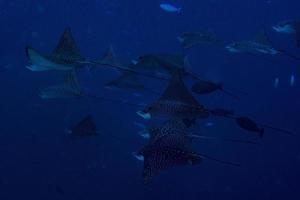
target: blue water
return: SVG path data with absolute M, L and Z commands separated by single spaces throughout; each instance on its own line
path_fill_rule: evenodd
M 289 19 L 300 19 L 300 2 L 295 0 L 258 0 L 244 1 L 238 0 L 174 1 L 173 3 L 182 7 L 182 14 L 168 13 L 159 8 L 160 1 L 122 0 L 54 0 L 50 1 L 28 0 L 0 0 L 1 43 L 0 66 L 1 115 L 0 136 L 0 200 L 23 199 L 37 200 L 70 199 L 74 200 L 113 199 L 187 199 L 192 200 L 205 199 L 273 199 L 284 199 L 295 200 L 300 199 L 299 183 L 300 175 L 300 148 L 299 123 L 300 101 L 299 62 L 283 56 L 272 58 L 272 63 L 258 57 L 240 54 L 230 54 L 223 49 L 205 45 L 193 48 L 188 53 L 193 71 L 208 79 L 221 82 L 230 88 L 247 92 L 238 102 L 221 93 L 198 97 L 200 101 L 209 106 L 234 108 L 237 113 L 249 116 L 261 122 L 294 131 L 296 135 L 290 136 L 268 130 L 259 146 L 243 145 L 218 142 L 199 142 L 195 144 L 196 150 L 216 157 L 240 162 L 242 167 L 232 167 L 206 160 L 201 165 L 195 166 L 177 167 L 162 173 L 154 178 L 148 186 L 142 183 L 142 163 L 133 158 L 131 153 L 141 148 L 146 143 L 137 134 L 138 128 L 134 125 L 134 121 L 143 122 L 135 113 L 138 108 L 125 105 L 88 99 L 70 100 L 41 100 L 38 95 L 40 89 L 55 83 L 62 78 L 59 72 L 33 73 L 24 67 L 29 64 L 23 48 L 28 45 L 47 53 L 54 47 L 64 28 L 70 26 L 81 52 L 89 58 L 95 59 L 100 58 L 110 44 L 114 46 L 118 58 L 124 63 L 129 63 L 132 59 L 147 53 L 182 53 L 176 37 L 185 31 L 211 30 L 228 43 L 233 41 L 252 39 L 259 30 L 266 29 L 274 45 L 300 56 L 300 51 L 295 46 L 293 36 L 274 33 L 270 28 L 279 21 Z M 90 90 L 113 98 L 146 103 L 152 102 L 156 97 L 149 95 L 137 98 L 121 92 L 107 91 L 103 88 L 104 82 L 117 76 L 116 72 L 99 69 L 91 72 L 83 71 L 80 75 L 84 86 Z M 198 132 L 207 135 L 249 139 L 256 139 L 255 135 L 242 130 L 229 120 L 211 118 L 215 126 L 209 127 L 198 125 Z M 96 139 L 72 140 L 65 134 L 65 129 L 88 113 L 92 114 L 101 133 Z M 289 80 L 292 73 L 296 76 L 295 87 L 289 87 Z M 277 89 L 272 88 L 275 77 L 281 79 Z M 164 87 L 165 83 L 155 83 L 156 90 Z

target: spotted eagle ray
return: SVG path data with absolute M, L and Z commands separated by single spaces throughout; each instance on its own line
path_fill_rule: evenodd
M 63 33 L 56 47 L 51 54 L 43 54 L 29 46 L 26 47 L 26 54 L 30 61 L 31 65 L 26 67 L 32 71 L 37 71 L 60 70 L 72 70 L 76 68 L 84 66 L 86 60 L 81 54 L 72 35 L 70 28 L 66 28 Z
M 46 88 L 41 90 L 40 95 L 41 98 L 46 99 L 52 99 L 71 98 L 79 98 L 85 96 L 84 92 L 83 91 L 80 86 L 76 77 L 76 73 L 75 71 L 72 71 L 68 72 L 63 83 L 58 85 L 52 86 Z
M 199 103 L 191 94 L 185 85 L 182 79 L 182 77 L 179 73 L 173 75 L 166 89 L 160 98 L 155 102 L 148 106 L 143 110 L 136 113 L 145 119 L 151 119 L 152 117 L 157 118 L 180 118 L 184 119 L 185 118 L 189 119 L 200 118 L 206 118 L 210 115 L 206 110 L 203 105 L 199 104 Z
M 284 55 L 289 57 L 295 60 L 300 60 L 300 58 L 297 57 L 288 53 L 288 52 L 273 47 L 270 40 L 264 31 L 260 31 L 262 32 L 259 32 L 254 40 L 253 40 L 234 42 L 226 46 L 226 48 L 229 52 L 236 53 L 246 53 L 252 55 L 269 55 L 273 56 L 278 55 Z

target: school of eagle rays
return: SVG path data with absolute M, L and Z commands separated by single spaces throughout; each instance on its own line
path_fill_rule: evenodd
M 136 114 L 145 120 L 158 120 L 163 122 L 156 126 L 148 127 L 138 124 L 143 130 L 138 133 L 147 140 L 147 144 L 133 154 L 138 159 L 144 162 L 143 173 L 144 183 L 148 183 L 152 178 L 161 172 L 175 166 L 197 165 L 206 159 L 233 166 L 238 166 L 240 164 L 219 159 L 194 151 L 192 145 L 194 140 L 220 140 L 226 142 L 234 142 L 248 144 L 257 144 L 257 141 L 212 137 L 194 134 L 190 129 L 196 124 L 198 120 L 205 119 L 211 116 L 226 118 L 232 120 L 241 128 L 257 135 L 257 138 L 262 138 L 266 128 L 292 135 L 290 131 L 255 122 L 248 117 L 238 115 L 232 110 L 224 108 L 208 108 L 196 99 L 192 94 L 203 95 L 219 91 L 225 93 L 231 98 L 236 99 L 240 98 L 224 88 L 222 84 L 200 78 L 192 72 L 186 56 L 179 54 L 150 54 L 142 55 L 127 66 L 120 63 L 116 58 L 113 48 L 109 47 L 101 59 L 95 61 L 85 58 L 80 52 L 72 35 L 70 28 L 66 28 L 55 49 L 49 53 L 42 53 L 30 46 L 26 46 L 26 52 L 29 62 L 28 69 L 35 72 L 52 70 L 61 71 L 64 75 L 64 80 L 59 84 L 47 87 L 40 91 L 40 97 L 44 99 L 83 98 L 94 98 L 132 105 L 135 103 L 123 102 L 119 100 L 96 95 L 86 91 L 81 87 L 77 78 L 78 69 L 87 67 L 101 69 L 106 68 L 119 71 L 120 76 L 108 82 L 105 87 L 113 87 L 136 93 L 150 93 L 157 96 L 157 100 L 146 105 L 136 105 L 139 109 Z M 178 39 L 183 49 L 189 48 L 202 43 L 222 45 L 222 41 L 218 40 L 215 35 L 208 32 L 199 33 L 184 33 Z M 69 129 L 69 134 L 75 137 L 91 137 L 97 135 L 97 129 L 92 116 L 87 114 L 82 120 Z M 158 81 L 165 81 L 167 86 L 162 93 L 144 86 L 139 80 L 144 77 Z M 269 48 L 269 53 L 265 44 L 252 42 L 253 49 L 264 54 L 275 54 L 275 49 Z M 225 47 L 230 51 L 235 51 L 239 44 L 235 43 Z M 186 78 L 194 81 L 193 86 L 189 89 L 185 83 Z M 249 50 L 246 43 L 239 46 L 244 45 L 244 51 Z

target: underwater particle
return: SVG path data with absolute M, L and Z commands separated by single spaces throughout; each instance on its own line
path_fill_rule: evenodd
M 277 76 L 274 80 L 274 82 L 273 86 L 275 89 L 278 88 L 279 82 L 279 78 Z
M 295 75 L 293 73 L 290 78 L 290 86 L 293 87 L 295 83 Z

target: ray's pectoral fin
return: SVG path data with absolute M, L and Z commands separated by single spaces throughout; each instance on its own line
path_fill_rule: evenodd
M 70 70 L 70 67 L 65 66 L 54 62 L 52 61 L 41 53 L 29 46 L 26 46 L 25 48 L 26 54 L 29 60 L 30 60 L 31 66 L 27 66 L 28 69 L 32 71 L 39 71 L 56 70 Z

